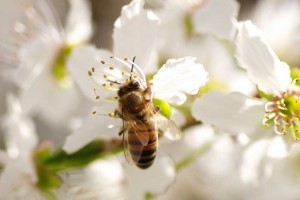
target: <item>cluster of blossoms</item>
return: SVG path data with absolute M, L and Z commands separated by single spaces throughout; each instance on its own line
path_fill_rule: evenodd
M 87 0 L 67 0 L 68 10 L 63 25 L 50 0 L 12 0 L 8 2 L 0 2 L 0 10 L 5 17 L 0 19 L 0 77 L 3 84 L 0 88 L 5 93 L 6 113 L 2 114 L 0 120 L 3 142 L 0 152 L 0 200 L 31 199 L 79 199 L 180 199 L 295 199 L 299 196 L 297 174 L 298 176 L 300 128 L 300 73 L 296 68 L 299 64 L 297 51 L 299 39 L 295 33 L 300 22 L 298 15 L 300 4 L 295 0 L 285 3 L 278 0 L 261 0 L 249 15 L 261 30 L 251 21 L 238 21 L 240 4 L 235 0 L 211 0 L 177 1 L 133 0 L 122 8 L 121 13 L 115 22 L 112 36 L 113 44 L 111 49 L 98 48 L 90 41 L 94 28 L 92 18 L 91 6 Z M 156 115 L 159 119 L 154 127 L 163 127 L 167 121 L 174 126 L 161 130 L 152 130 L 158 137 L 158 146 L 153 165 L 144 170 L 127 161 L 129 155 L 124 156 L 121 152 L 130 153 L 126 138 L 132 128 L 155 119 Z M 124 106 L 135 103 L 121 104 L 122 93 L 127 93 L 120 88 L 135 82 L 155 111 L 153 118 L 137 120 L 130 130 L 130 121 L 123 114 Z M 276 17 L 272 26 L 263 23 L 274 15 Z M 291 26 L 284 23 L 285 18 L 292 21 Z M 292 55 L 286 55 L 288 49 L 293 49 Z M 135 136 L 141 140 L 151 136 Z M 270 187 L 277 192 L 268 194 Z M 275 32 L 286 27 L 288 31 Z M 286 13 L 291 7 L 293 12 Z M 166 139 L 177 140 L 171 142 Z

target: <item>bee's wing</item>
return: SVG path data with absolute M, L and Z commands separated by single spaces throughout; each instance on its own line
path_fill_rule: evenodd
M 124 154 L 127 161 L 130 165 L 135 165 L 135 163 L 132 158 L 131 155 L 129 147 L 128 137 L 128 133 L 127 131 L 123 133 L 123 142 Z
M 168 119 L 159 113 L 157 113 L 154 117 L 154 119 L 157 125 L 158 130 L 162 135 L 170 140 L 178 140 L 181 138 L 182 134 L 181 130 L 180 129 L 175 123 L 175 122 L 169 119 Z
M 134 160 L 138 161 L 141 158 L 144 146 L 145 146 L 148 144 L 149 140 L 149 134 L 143 134 L 141 131 L 142 128 L 136 127 L 129 123 L 127 123 L 126 126 L 125 130 L 123 134 L 123 143 L 124 153 L 125 157 L 129 164 L 133 165 L 135 164 Z M 131 138 L 129 140 L 129 134 L 132 134 Z

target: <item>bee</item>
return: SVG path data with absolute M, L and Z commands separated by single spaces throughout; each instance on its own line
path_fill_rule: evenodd
M 133 164 L 142 169 L 148 169 L 153 163 L 157 154 L 159 135 L 164 135 L 173 140 L 179 138 L 181 133 L 179 128 L 175 124 L 174 122 L 161 115 L 158 108 L 154 105 L 151 85 L 143 86 L 138 79 L 133 79 L 131 75 L 129 79 L 120 86 L 117 93 L 118 97 L 119 108 L 115 112 L 123 121 L 123 127 L 119 134 L 123 136 L 123 142 L 125 158 L 131 164 Z M 132 65 L 131 74 L 134 67 Z

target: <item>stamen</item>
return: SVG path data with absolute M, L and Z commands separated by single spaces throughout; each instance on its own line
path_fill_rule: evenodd
M 92 89 L 94 90 L 95 99 L 98 100 L 100 99 L 100 97 L 97 93 L 97 89 L 96 88 Z
M 272 102 L 268 102 L 265 106 L 265 117 L 263 121 L 263 125 L 269 126 L 273 121 L 274 125 L 274 131 L 278 134 L 284 135 L 289 134 L 293 135 L 295 140 L 300 140 L 300 124 L 299 120 L 300 112 L 300 105 L 298 100 L 300 96 L 297 88 L 293 87 L 282 93 L 274 97 Z
M 126 63 L 125 61 L 120 59 L 116 57 L 110 57 L 122 64 L 130 70 L 131 70 L 131 66 L 132 62 L 135 68 L 134 69 L 138 72 L 138 76 L 141 77 L 142 77 L 142 78 L 145 82 L 146 84 L 146 79 L 144 74 L 138 65 L 137 65 L 131 61 L 129 60 L 128 59 Z

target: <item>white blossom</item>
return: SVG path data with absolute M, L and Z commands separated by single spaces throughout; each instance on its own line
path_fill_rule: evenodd
M 71 200 L 86 200 L 93 199 L 98 200 L 102 199 L 113 200 L 117 200 L 126 199 L 125 189 L 126 191 L 126 185 L 123 168 L 117 159 L 112 158 L 103 160 L 95 161 L 82 169 L 76 169 L 65 172 L 60 173 L 60 176 L 63 181 L 61 187 L 56 191 L 58 199 Z
M 7 27 L 4 33 L 0 35 L 1 45 L 1 51 L 4 55 L 0 59 L 5 65 L 8 70 L 2 71 L 5 78 L 15 83 L 19 86 L 21 103 L 26 113 L 37 114 L 43 118 L 46 122 L 52 125 L 58 125 L 60 121 L 68 119 L 74 113 L 74 108 L 79 104 L 80 98 L 77 88 L 73 86 L 72 79 L 65 66 L 68 54 L 75 46 L 87 41 L 90 37 L 92 32 L 91 19 L 91 14 L 88 2 L 85 0 L 70 0 L 70 9 L 68 13 L 65 30 L 61 24 L 49 1 L 25 1 L 13 0 L 0 6 L 2 12 L 9 8 L 10 10 L 9 17 L 1 20 Z
M 6 140 L 5 141 L 7 155 L 3 153 L 0 159 L 0 164 L 3 168 L 3 170 L 0 174 L 0 192 L 1 194 L 0 199 L 6 200 L 25 199 L 44 199 L 41 192 L 37 187 L 37 176 L 33 159 L 33 151 L 37 144 L 37 135 L 36 135 L 33 123 L 29 117 L 24 114 L 17 99 L 13 95 L 9 95 L 7 99 L 8 101 L 8 110 L 6 115 L 2 118 L 1 125 L 3 126 Z
M 254 170 L 254 175 L 250 175 L 248 171 L 246 175 L 254 177 L 252 180 L 267 174 L 266 168 L 271 167 L 266 164 L 260 167 L 262 161 L 269 158 L 275 158 L 279 159 L 285 156 L 288 146 L 287 144 L 292 144 L 290 138 L 298 139 L 298 119 L 297 115 L 298 111 L 297 100 L 293 102 L 293 99 L 298 99 L 298 90 L 296 85 L 291 81 L 289 68 L 285 63 L 281 62 L 272 50 L 267 44 L 261 33 L 252 23 L 248 21 L 240 24 L 240 28 L 236 40 L 236 57 L 241 66 L 246 69 L 249 77 L 266 95 L 270 95 L 272 99 L 252 99 L 241 94 L 235 93 L 225 94 L 214 92 L 209 93 L 201 99 L 197 99 L 193 106 L 193 114 L 196 118 L 229 132 L 237 134 L 242 133 L 250 134 L 254 140 L 243 160 L 244 166 L 248 169 Z M 266 148 L 260 156 L 255 156 L 256 147 Z M 256 170 L 265 171 L 265 173 L 257 174 Z M 261 126 L 264 124 L 267 126 L 273 126 L 269 128 Z M 282 136 L 277 141 L 278 134 Z M 272 144 L 276 141 L 276 145 Z

